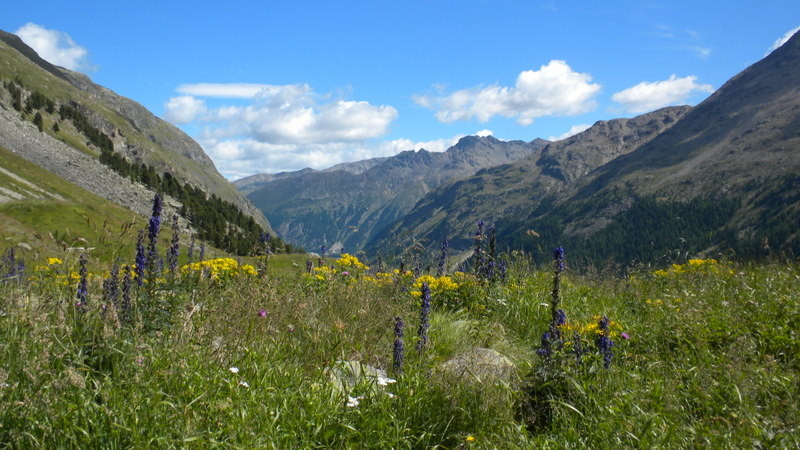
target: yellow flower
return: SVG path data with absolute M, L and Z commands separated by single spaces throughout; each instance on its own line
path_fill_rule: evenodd
M 473 442 L 477 439 L 474 436 L 470 435 L 468 435 L 465 439 L 466 442 L 471 443 L 469 442 Z
M 47 264 L 50 265 L 58 265 L 63 263 L 64 262 L 60 259 L 56 257 L 51 257 L 47 259 Z

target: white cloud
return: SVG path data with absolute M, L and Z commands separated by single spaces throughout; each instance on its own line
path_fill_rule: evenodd
M 219 171 L 228 178 L 237 178 L 259 172 L 272 172 L 296 170 L 306 167 L 321 169 L 343 162 L 389 155 L 414 148 L 418 143 L 407 141 L 380 141 L 388 132 L 398 113 L 394 107 L 386 105 L 374 105 L 367 102 L 336 98 L 332 94 L 317 95 L 308 84 L 277 85 L 236 83 L 232 84 L 201 83 L 180 85 L 177 90 L 180 95 L 171 98 L 165 105 L 164 118 L 178 125 L 195 124 L 203 130 L 195 137 L 214 161 Z M 434 141 L 420 145 L 430 144 L 439 151 L 440 143 Z
M 165 118 L 176 124 L 184 124 L 197 120 L 209 124 L 207 134 L 219 138 L 228 137 L 251 138 L 261 142 L 275 144 L 315 144 L 337 142 L 357 142 L 385 135 L 398 115 L 396 108 L 384 105 L 376 106 L 363 101 L 328 100 L 326 96 L 319 96 L 306 84 L 283 85 L 239 84 L 204 84 L 182 85 L 178 88 L 179 92 L 187 95 L 172 98 L 165 106 Z M 211 109 L 195 96 L 250 99 L 250 104 L 244 106 L 224 105 Z
M 578 124 L 572 126 L 568 131 L 558 136 L 550 137 L 546 140 L 552 141 L 556 141 L 565 139 L 582 132 L 586 130 L 592 126 L 591 124 Z
M 652 82 L 643 82 L 612 95 L 612 100 L 623 105 L 626 111 L 632 113 L 640 113 L 652 111 L 659 108 L 684 102 L 693 94 L 697 92 L 703 92 L 710 93 L 714 91 L 710 84 L 698 84 L 696 75 L 679 78 L 673 74 L 668 80 Z
M 170 98 L 165 105 L 165 119 L 175 124 L 186 124 L 194 121 L 197 117 L 207 113 L 207 109 L 204 101 L 191 96 L 186 95 Z
M 75 43 L 69 35 L 60 31 L 47 29 L 37 24 L 27 23 L 15 32 L 27 45 L 34 49 L 41 58 L 55 65 L 61 66 L 70 70 L 85 72 L 92 71 L 96 69 L 89 63 L 87 50 Z
M 395 155 L 403 151 L 423 149 L 434 152 L 444 151 L 456 143 L 463 136 L 459 135 L 451 138 L 420 142 L 403 139 L 380 141 L 370 141 L 357 144 L 337 142 L 301 145 L 297 144 L 278 144 L 263 142 L 250 138 L 217 140 L 212 137 L 200 138 L 199 142 L 212 159 L 220 172 L 226 177 L 233 180 L 257 173 L 274 173 L 286 171 L 293 171 L 308 167 L 316 169 L 324 169 L 340 163 Z
M 243 99 L 254 98 L 262 93 L 272 93 L 288 87 L 284 86 L 278 86 L 266 84 L 236 83 L 221 84 L 219 83 L 197 83 L 195 84 L 184 84 L 179 86 L 176 90 L 180 93 L 193 96 L 228 98 L 241 98 Z M 299 85 L 305 91 L 310 91 L 310 88 L 306 85 Z
M 475 135 L 481 137 L 492 136 L 493 134 L 494 133 L 490 130 L 486 129 L 482 130 L 481 130 L 475 133 Z
M 578 115 L 590 111 L 596 107 L 596 103 L 592 98 L 600 91 L 601 85 L 591 83 L 591 75 L 575 72 L 562 60 L 553 60 L 538 70 L 531 70 L 520 73 L 513 88 L 496 85 L 463 89 L 444 96 L 432 96 L 420 95 L 414 96 L 414 100 L 418 105 L 437 110 L 436 117 L 442 122 L 476 119 L 481 122 L 485 122 L 496 116 L 515 118 L 520 125 L 529 125 L 538 117 L 555 115 L 560 116 Z
M 765 54 L 765 56 L 769 54 L 773 51 L 780 47 L 784 44 L 796 33 L 800 31 L 800 27 L 797 27 L 791 30 L 790 30 L 783 36 L 775 41 Z

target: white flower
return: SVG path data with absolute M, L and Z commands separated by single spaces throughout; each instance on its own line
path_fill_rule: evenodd
M 239 372 L 239 368 L 235 367 L 230 367 L 229 370 L 230 372 L 235 374 Z
M 245 381 L 239 381 L 238 385 L 245 388 L 249 388 L 249 384 Z
M 396 380 L 391 378 L 379 376 L 377 378 L 377 384 L 381 386 L 385 386 L 396 382 Z
M 352 397 L 348 396 L 347 401 L 347 406 L 350 407 L 357 407 L 359 404 L 360 397 Z

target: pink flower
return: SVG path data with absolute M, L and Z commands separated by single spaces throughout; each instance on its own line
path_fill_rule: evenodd
M 343 271 L 342 274 L 344 276 L 348 276 L 349 274 L 349 272 L 347 271 Z
M 631 338 L 630 337 L 626 332 L 621 333 L 621 335 L 622 338 L 627 340 Z
M 262 309 L 261 308 L 258 312 L 258 316 L 263 318 L 266 317 L 267 313 L 266 310 Z

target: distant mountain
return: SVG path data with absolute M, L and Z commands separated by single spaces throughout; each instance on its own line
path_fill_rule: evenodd
M 549 143 L 542 150 L 512 163 L 482 170 L 470 177 L 446 183 L 420 200 L 403 219 L 385 228 L 367 247 L 368 253 L 407 245 L 406 241 L 398 241 L 396 236 L 409 235 L 436 246 L 447 236 L 454 252 L 471 248 L 477 220 L 490 223 L 509 218 L 527 217 L 534 211 L 555 202 L 576 182 L 595 169 L 624 154 L 629 153 L 674 125 L 691 108 L 684 106 L 666 108 L 630 119 L 619 119 L 599 122 L 585 131 L 564 140 Z
M 593 264 L 647 262 L 726 251 L 742 257 L 760 257 L 769 253 L 800 254 L 800 76 L 800 35 L 796 35 L 783 46 L 736 76 L 698 106 L 669 108 L 630 119 L 600 122 L 581 134 L 550 144 L 539 154 L 444 185 L 426 195 L 406 216 L 387 228 L 366 246 L 371 251 L 386 249 L 404 232 L 434 248 L 444 235 L 450 237 L 454 251 L 468 252 L 477 219 L 497 223 L 500 246 L 538 251 L 547 259 L 549 249 L 560 244 L 570 249 L 573 261 L 584 260 Z
M 0 30 L 0 147 L 33 163 L 55 175 L 102 198 L 107 199 L 146 217 L 149 213 L 154 192 L 167 192 L 167 211 L 183 214 L 185 222 L 218 245 L 240 253 L 246 250 L 245 240 L 271 227 L 264 215 L 216 171 L 213 163 L 198 144 L 177 128 L 158 118 L 137 103 L 91 82 L 88 77 L 51 64 L 41 58 L 17 36 Z M 7 158 L 0 161 L 5 171 L 10 164 Z
M 343 246 L 346 251 L 357 251 L 386 225 L 404 216 L 422 196 L 446 181 L 470 175 L 483 168 L 508 163 L 539 152 L 547 141 L 539 140 L 529 143 L 518 141 L 504 142 L 490 136 L 482 137 L 471 136 L 463 138 L 446 152 L 430 152 L 423 149 L 406 151 L 394 156 L 344 164 L 322 171 L 306 169 L 297 172 L 249 177 L 235 183 L 240 190 L 247 193 L 248 198 L 268 216 L 281 236 L 308 249 L 318 249 L 324 246 L 338 252 Z

